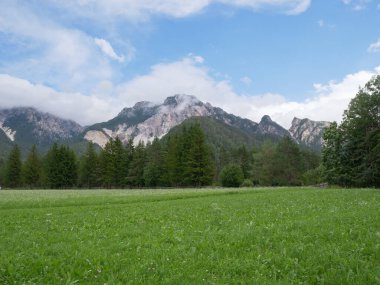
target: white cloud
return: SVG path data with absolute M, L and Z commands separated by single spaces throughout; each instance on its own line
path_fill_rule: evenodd
M 368 52 L 373 52 L 371 53 L 380 52 L 380 39 L 370 45 L 368 48 Z
M 120 62 L 121 63 L 125 62 L 125 58 L 124 55 L 117 55 L 113 48 L 109 42 L 103 39 L 99 38 L 95 38 L 94 40 L 96 45 L 101 49 L 104 54 L 114 60 L 116 60 Z
M 119 111 L 120 107 L 119 102 L 114 98 L 107 96 L 96 95 L 88 96 L 78 93 L 69 93 L 59 92 L 46 86 L 37 84 L 33 84 L 26 80 L 10 76 L 5 74 L 0 74 L 0 104 L 1 108 L 21 107 L 30 106 L 35 107 L 42 111 L 51 113 L 60 117 L 74 120 L 84 125 L 104 120 L 113 116 Z
M 36 15 L 34 12 L 23 6 L 19 6 L 11 1 L 6 1 L 6 4 L 0 4 L 0 31 L 20 43 L 26 42 L 28 44 L 23 46 L 24 52 L 29 50 L 31 55 L 17 60 L 12 60 L 2 65 L 0 72 L 10 73 L 34 81 L 46 82 L 47 84 L 56 86 L 63 90 L 75 90 L 85 84 L 92 85 L 94 81 L 106 80 L 111 78 L 113 73 L 112 67 L 95 45 L 92 37 L 78 30 L 65 28 L 47 19 Z
M 252 79 L 250 77 L 246 76 L 243 77 L 239 80 L 246 85 L 251 85 L 252 83 Z
M 240 95 L 235 92 L 230 82 L 226 80 L 217 80 L 211 76 L 210 72 L 204 64 L 200 63 L 196 56 L 187 56 L 179 61 L 157 64 L 145 75 L 138 76 L 118 86 L 113 86 L 111 82 L 107 81 L 100 82 L 93 91 L 92 95 L 88 96 L 78 93 L 62 93 L 45 86 L 32 84 L 28 81 L 6 75 L 0 75 L 0 107 L 25 106 L 33 106 L 60 116 L 73 119 L 83 124 L 88 124 L 108 120 L 115 116 L 124 107 L 131 106 L 140 101 L 152 101 L 156 103 L 162 102 L 166 97 L 176 94 L 188 94 L 195 95 L 201 100 L 222 108 L 228 112 L 257 121 L 264 115 L 268 114 L 276 121 L 288 129 L 294 116 L 302 118 L 307 117 L 314 120 L 340 121 L 344 110 L 358 91 L 359 86 L 364 86 L 369 79 L 376 74 L 380 74 L 380 66 L 372 71 L 361 71 L 345 76 L 342 80 L 323 84 L 314 84 L 314 91 L 307 100 L 299 102 L 287 100 L 284 96 L 269 93 L 255 96 Z M 113 92 L 115 96 L 108 96 Z
M 92 17 L 96 17 L 100 14 L 111 16 L 119 16 L 131 20 L 146 20 L 150 16 L 160 14 L 175 17 L 186 17 L 201 12 L 210 5 L 220 3 L 231 6 L 236 7 L 252 9 L 256 11 L 261 10 L 272 10 L 291 15 L 296 15 L 305 12 L 311 4 L 311 0 L 194 0 L 190 1 L 176 0 L 162 0 L 158 1 L 146 0 L 85 0 L 68 0 L 58 4 L 55 0 L 50 0 L 55 4 L 69 9 L 84 16 Z
M 352 10 L 359 11 L 365 10 L 370 3 L 374 1 L 372 0 L 341 0 L 343 4 L 351 6 Z

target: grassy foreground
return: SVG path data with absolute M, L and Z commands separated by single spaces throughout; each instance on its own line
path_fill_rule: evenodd
M 322 189 L 282 188 L 278 189 L 228 190 L 174 190 L 130 191 L 126 190 L 30 191 L 0 191 L 0 284 L 156 284 L 161 283 L 186 284 L 380 284 L 380 191 L 367 189 Z

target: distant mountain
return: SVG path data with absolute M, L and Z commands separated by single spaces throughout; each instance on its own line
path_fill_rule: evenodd
M 187 119 L 195 117 L 207 117 L 212 118 L 227 125 L 238 129 L 248 135 L 269 135 L 278 136 L 289 135 L 288 131 L 283 128 L 274 122 L 267 116 L 258 124 L 248 119 L 245 119 L 226 112 L 220 108 L 214 107 L 211 104 L 202 102 L 193 96 L 187 95 L 177 95 L 166 98 L 163 104 L 158 105 L 148 102 L 140 102 L 136 104 L 131 108 L 125 108 L 113 119 L 109 121 L 91 126 L 86 129 L 84 138 L 103 147 L 109 139 L 117 136 L 125 142 L 132 137 L 136 145 L 140 141 L 147 142 L 151 141 L 156 137 L 161 138 L 169 132 L 174 127 L 179 125 Z
M 41 112 L 33 108 L 23 108 L 4 109 L 0 110 L 0 146 L 8 148 L 14 143 L 17 143 L 23 150 L 27 150 L 31 145 L 36 144 L 40 150 L 45 150 L 51 146 L 54 142 L 65 143 L 72 143 L 76 140 L 80 140 L 80 136 L 83 131 L 83 127 L 76 123 L 70 120 L 65 120 L 50 114 Z
M 323 133 L 326 128 L 332 123 L 324 121 L 314 121 L 307 119 L 300 119 L 295 117 L 292 122 L 291 129 L 290 127 L 289 131 L 292 137 L 300 144 L 306 146 L 315 150 L 320 151 L 323 144 Z
M 213 144 L 226 146 L 235 144 L 258 145 L 265 139 L 278 140 L 282 137 L 289 136 L 301 145 L 310 147 L 317 151 L 321 149 L 323 131 L 330 124 L 326 122 L 317 122 L 306 119 L 294 118 L 289 131 L 275 122 L 268 116 L 264 116 L 259 123 L 230 114 L 219 108 L 203 102 L 191 95 L 177 95 L 168 97 L 161 105 L 145 101 L 136 103 L 133 107 L 125 108 L 114 118 L 106 122 L 95 124 L 85 128 L 70 120 L 65 120 L 48 113 L 44 113 L 32 108 L 22 108 L 0 109 L 0 157 L 7 154 L 15 142 L 20 146 L 24 154 L 29 150 L 32 144 L 36 144 L 43 153 L 55 142 L 69 145 L 78 152 L 83 152 L 87 141 L 91 141 L 103 148 L 109 139 L 118 137 L 125 143 L 131 138 L 136 145 L 139 141 L 147 142 L 152 141 L 155 137 L 162 138 L 172 130 L 184 123 L 197 122 L 201 124 L 209 141 L 213 140 Z

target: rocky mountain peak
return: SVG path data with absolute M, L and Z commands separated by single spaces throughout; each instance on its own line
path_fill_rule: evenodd
M 181 94 L 177 94 L 173 96 L 171 96 L 166 98 L 163 104 L 164 105 L 169 106 L 188 105 L 193 105 L 201 103 L 196 97 L 192 95 Z
M 273 122 L 270 116 L 268 115 L 264 115 L 261 120 L 260 123 L 260 124 L 265 123 L 271 123 Z
M 322 121 L 314 121 L 307 118 L 301 119 L 295 117 L 292 121 L 291 127 L 289 131 L 293 138 L 297 140 L 300 143 L 306 145 L 315 149 L 319 151 L 323 143 L 323 133 L 326 127 L 330 126 L 330 122 Z
M 143 109 L 150 108 L 155 106 L 155 104 L 149 101 L 140 101 L 142 102 L 137 102 L 133 107 L 133 109 Z
M 83 129 L 81 126 L 73 121 L 60 118 L 51 114 L 42 112 L 30 107 L 18 107 L 14 108 L 0 110 L 0 131 L 3 131 L 9 140 L 22 145 L 37 144 L 41 147 L 48 146 L 55 141 L 67 141 L 79 136 Z
M 294 117 L 291 124 L 293 125 L 291 126 L 299 125 L 301 123 L 302 119 L 295 117 Z M 307 118 L 306 120 L 308 120 Z

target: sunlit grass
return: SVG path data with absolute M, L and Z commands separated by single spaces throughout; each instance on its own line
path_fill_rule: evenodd
M 313 189 L 291 188 L 269 189 L 200 189 L 148 190 L 68 190 L 0 191 L 0 284 L 105 284 L 147 283 L 198 284 L 287 284 L 376 284 L 380 282 L 380 191 L 372 189 Z

